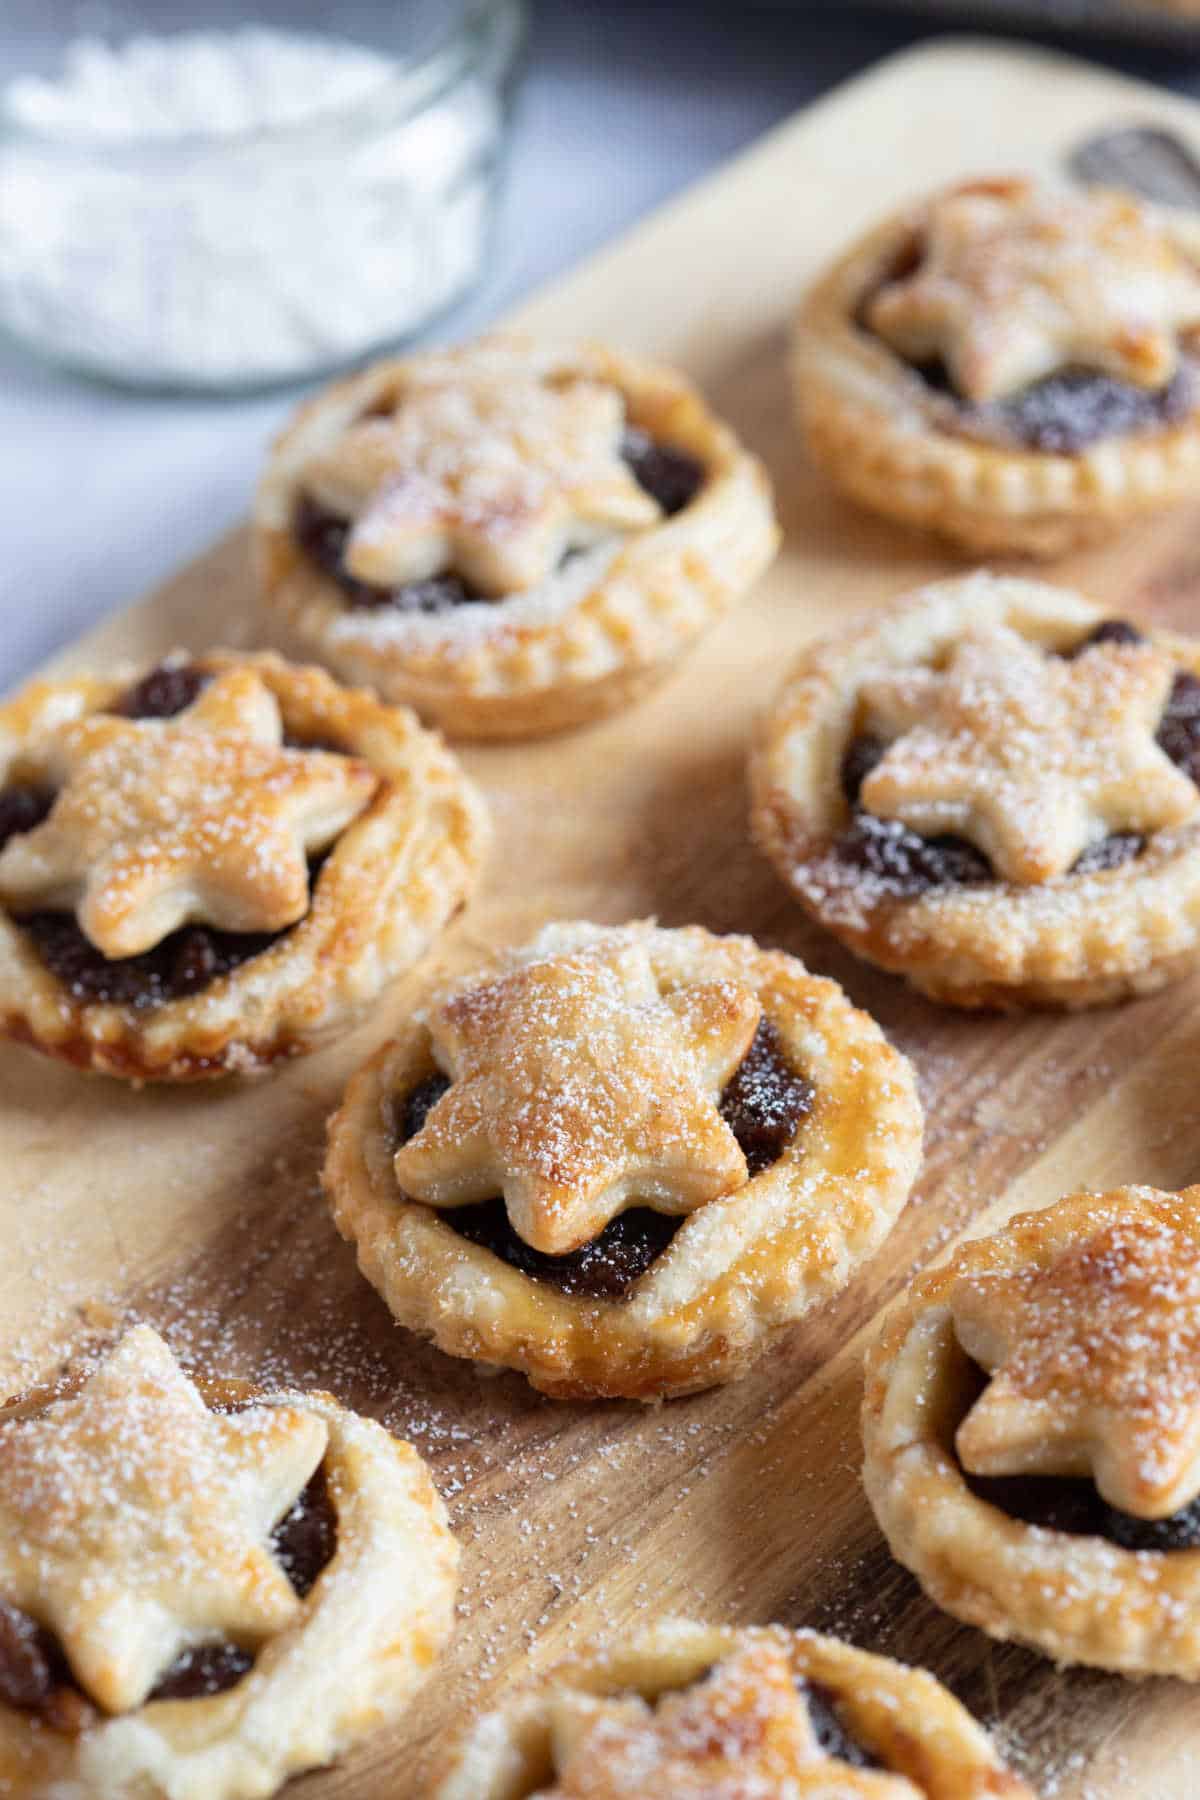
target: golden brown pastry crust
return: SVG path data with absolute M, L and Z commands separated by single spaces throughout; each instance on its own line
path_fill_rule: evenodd
M 458 1555 L 441 1500 L 416 1450 L 322 1393 L 266 1393 L 247 1382 L 199 1377 L 196 1384 L 209 1407 L 246 1405 L 305 1409 L 320 1419 L 329 1433 L 324 1465 L 337 1516 L 338 1538 L 335 1554 L 303 1602 L 300 1618 L 263 1647 L 250 1674 L 221 1694 L 193 1699 L 150 1701 L 132 1713 L 91 1724 L 76 1738 L 57 1732 L 19 1710 L 0 1703 L 0 1792 L 33 1800 L 157 1800 L 258 1800 L 274 1792 L 294 1773 L 324 1764 L 399 1715 L 431 1670 L 453 1627 Z M 75 1380 L 32 1391 L 3 1409 L 2 1418 L 38 1411 L 75 1390 Z
M 554 350 L 519 338 L 493 338 L 436 357 L 385 361 L 322 392 L 304 406 L 277 441 L 261 483 L 255 511 L 255 552 L 268 629 L 287 647 L 320 660 L 346 679 L 369 684 L 386 697 L 407 703 L 455 737 L 516 738 L 543 735 L 594 719 L 630 704 L 663 678 L 693 641 L 757 579 L 773 556 L 779 538 L 766 475 L 686 380 L 671 370 L 592 345 Z M 486 605 L 455 608 L 431 618 L 349 608 L 339 587 L 295 544 L 291 522 L 303 465 L 338 439 L 350 423 L 403 391 L 411 371 L 427 371 L 433 362 L 439 368 L 585 379 L 611 385 L 623 395 L 630 423 L 700 459 L 708 474 L 697 496 L 676 515 L 584 554 L 542 589 Z
M 1097 442 L 1077 453 L 1059 454 L 975 441 L 950 428 L 950 402 L 938 394 L 884 342 L 859 324 L 863 304 L 912 252 L 935 194 L 883 220 L 846 251 L 816 283 L 802 305 L 792 333 L 791 370 L 797 417 L 810 453 L 826 474 L 856 500 L 873 511 L 949 538 L 974 555 L 1021 553 L 1047 558 L 1112 532 L 1141 515 L 1200 491 L 1200 408 L 1194 407 L 1177 423 Z M 1180 214 L 1155 213 L 1190 260 L 1200 261 L 1200 240 L 1193 221 Z
M 651 1702 L 702 1679 L 713 1665 L 748 1649 L 766 1645 L 786 1658 L 797 1681 L 811 1681 L 834 1695 L 856 1737 L 894 1774 L 890 1785 L 882 1772 L 866 1775 L 844 1765 L 832 1765 L 827 1780 L 843 1774 L 846 1794 L 892 1790 L 926 1800 L 1034 1800 L 1025 1784 L 1006 1771 L 984 1732 L 957 1701 L 927 1672 L 855 1649 L 831 1638 L 776 1626 L 740 1630 L 669 1619 L 554 1670 L 538 1687 L 512 1695 L 468 1727 L 434 1771 L 431 1800 L 527 1800 L 554 1779 L 553 1736 L 558 1715 L 574 1704 L 633 1692 Z
M 1189 1239 L 1200 1229 L 1200 1187 L 1175 1196 L 1140 1187 L 1072 1195 L 1039 1213 L 1022 1214 L 994 1237 L 964 1244 L 947 1265 L 919 1279 L 890 1315 L 868 1355 L 863 1413 L 864 1486 L 895 1557 L 913 1572 L 938 1605 L 997 1638 L 1024 1641 L 1062 1663 L 1083 1663 L 1136 1675 L 1165 1674 L 1200 1680 L 1200 1550 L 1130 1551 L 1104 1539 L 1033 1526 L 978 1498 L 968 1486 L 955 1449 L 955 1436 L 977 1392 L 977 1380 L 956 1332 L 952 1303 L 956 1282 L 998 1258 L 1047 1262 L 1066 1242 L 1082 1241 L 1114 1219 L 1157 1225 L 1165 1218 L 1190 1212 Z M 1147 1370 L 1147 1388 L 1152 1389 L 1156 1370 Z
M 906 977 L 933 998 L 967 1006 L 1095 1006 L 1157 989 L 1192 964 L 1200 948 L 1200 824 L 1195 819 L 1155 834 L 1139 857 L 1115 868 L 1023 886 L 1001 883 L 938 889 L 912 899 L 897 899 L 864 882 L 830 880 L 829 849 L 851 818 L 840 779 L 841 758 L 859 730 L 858 701 L 864 684 L 888 671 L 938 660 L 966 632 L 1003 624 L 1048 649 L 1071 647 L 1111 614 L 1078 594 L 1039 582 L 982 572 L 933 585 L 805 650 L 759 728 L 750 771 L 755 835 L 801 903 L 860 956 Z M 1146 637 L 1181 669 L 1200 675 L 1200 645 L 1172 634 L 1145 629 Z
M 288 664 L 273 654 L 252 655 L 216 650 L 185 660 L 208 671 L 252 669 L 275 695 L 288 730 L 297 738 L 342 744 L 380 779 L 373 798 L 340 838 L 323 866 L 306 916 L 267 950 L 192 995 L 145 1011 L 113 1003 L 83 1003 L 51 973 L 13 919 L 0 908 L 0 1033 L 83 1069 L 143 1081 L 187 1081 L 229 1073 L 258 1074 L 350 1023 L 393 977 L 418 959 L 474 887 L 489 833 L 484 805 L 448 750 L 407 712 L 384 705 L 368 693 L 342 688 L 321 670 Z M 40 728 L 102 708 L 128 689 L 136 671 L 31 684 L 0 710 L 0 781 L 20 775 L 22 747 Z
M 339 1230 L 356 1244 L 360 1267 L 400 1321 L 454 1355 L 519 1369 L 542 1391 L 564 1398 L 616 1396 L 648 1400 L 702 1389 L 741 1374 L 777 1330 L 841 1288 L 884 1238 L 907 1198 L 919 1161 L 922 1119 L 911 1068 L 833 983 L 810 976 L 796 959 L 737 937 L 717 938 L 697 927 L 668 931 L 643 923 L 614 929 L 647 945 L 662 992 L 694 982 L 732 981 L 756 994 L 795 1066 L 815 1085 L 814 1106 L 778 1162 L 742 1186 L 696 1210 L 623 1301 L 567 1295 L 529 1277 L 459 1235 L 435 1211 L 405 1198 L 394 1173 L 395 1105 L 434 1069 L 428 1029 L 415 1018 L 354 1077 L 331 1124 L 324 1180 Z M 566 925 L 548 928 L 543 940 L 565 947 L 609 935 L 614 928 Z

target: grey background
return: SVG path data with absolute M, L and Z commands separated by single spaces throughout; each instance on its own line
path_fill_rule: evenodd
M 535 5 L 529 57 L 493 262 L 476 294 L 437 327 L 439 339 L 476 331 L 531 288 L 579 259 L 834 83 L 933 30 L 884 10 L 856 9 L 838 0 L 811 6 L 619 3 L 542 0 Z M 110 609 L 135 597 L 235 522 L 245 510 L 265 442 L 302 389 L 237 401 L 141 396 L 88 383 L 43 367 L 13 346 L 0 347 L 0 689 Z M 1200 94 L 1200 56 L 1117 43 L 1074 42 L 1074 47 L 1136 74 Z M 0 0 L 0 77 L 29 60 L 35 28 L 43 51 L 52 3 L 26 15 L 40 24 L 28 27 Z

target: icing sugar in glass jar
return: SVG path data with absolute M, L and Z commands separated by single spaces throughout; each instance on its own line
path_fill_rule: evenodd
M 288 6 L 265 0 L 249 25 L 245 7 L 198 6 L 146 7 L 146 30 L 46 47 L 43 70 L 13 78 L 0 92 L 0 326 L 53 360 L 122 381 L 161 387 L 229 390 L 312 376 L 415 332 L 467 290 L 481 271 L 507 136 L 514 74 L 525 22 L 523 0 L 408 0 L 408 4 Z M 171 29 L 153 26 L 167 12 Z

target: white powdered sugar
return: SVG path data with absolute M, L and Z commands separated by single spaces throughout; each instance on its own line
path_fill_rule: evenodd
M 74 363 L 148 383 L 232 386 L 307 373 L 415 329 L 460 293 L 479 270 L 502 118 L 499 97 L 486 80 L 466 78 L 417 111 L 402 65 L 347 41 L 250 27 L 132 40 L 114 49 L 90 39 L 71 45 L 59 80 L 20 78 L 7 86 L 0 109 L 14 127 L 0 150 L 0 318 L 28 342 Z

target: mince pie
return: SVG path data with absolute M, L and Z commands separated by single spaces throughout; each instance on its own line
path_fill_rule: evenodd
M 331 1126 L 325 1178 L 338 1228 L 356 1242 L 360 1266 L 399 1320 L 453 1354 L 522 1370 L 537 1388 L 560 1397 L 622 1396 L 647 1400 L 705 1388 L 741 1373 L 774 1332 L 844 1285 L 885 1236 L 906 1200 L 920 1157 L 921 1115 L 910 1067 L 833 983 L 813 977 L 794 958 L 703 929 L 548 925 L 533 941 L 441 991 L 353 1080 Z
M 652 1793 L 675 1800 L 809 1800 L 1034 1800 L 1025 1784 L 1006 1771 L 983 1730 L 941 1684 L 928 1673 L 809 1632 L 774 1627 L 737 1630 L 672 1619 L 561 1666 L 535 1688 L 517 1692 L 470 1726 L 449 1752 L 433 1789 L 433 1800 L 644 1800 Z
M 0 1791 L 31 1797 L 71 1796 L 76 1800 L 249 1800 L 272 1793 L 293 1773 L 322 1764 L 400 1712 L 426 1675 L 453 1628 L 458 1552 L 428 1472 L 413 1449 L 321 1393 L 265 1393 L 245 1382 L 188 1377 L 151 1327 L 133 1328 L 99 1364 L 0 1408 Z
M 303 408 L 276 444 L 257 498 L 257 556 L 269 623 L 287 644 L 393 699 L 409 703 L 455 736 L 509 738 L 542 735 L 624 707 L 662 677 L 706 627 L 757 578 L 773 555 L 778 536 L 765 474 L 682 376 L 592 345 L 558 350 L 518 339 L 493 338 L 452 351 L 382 362 L 326 390 Z
M 947 535 L 973 551 L 1054 555 L 1174 499 L 1200 493 L 1200 231 L 1191 217 L 1155 209 L 1123 191 L 1041 189 L 1024 178 L 961 183 L 907 208 L 871 230 L 821 278 L 801 309 L 793 343 L 793 378 L 800 423 L 813 456 L 851 496 L 876 511 Z
M 338 685 L 320 670 L 290 666 L 275 656 L 216 651 L 170 658 L 147 673 L 34 683 L 0 709 L 0 1032 L 76 1065 L 145 1082 L 262 1071 L 351 1019 L 397 973 L 417 959 L 473 887 L 487 830 L 481 803 L 442 744 L 405 712 Z
M 761 730 L 751 769 L 756 831 L 761 843 L 808 910 L 858 953 L 942 1000 L 969 1006 L 1092 1005 L 1155 989 L 1197 960 L 1200 934 L 1200 644 L 1112 617 L 1076 593 L 984 572 L 935 585 L 804 652 Z
M 995 1235 L 962 1245 L 949 1264 L 920 1279 L 888 1321 L 868 1360 L 864 1417 L 866 1490 L 892 1550 L 941 1606 L 998 1638 L 1017 1638 L 1061 1662 L 1200 1680 L 1200 1186 L 1173 1195 L 1137 1185 L 1102 1194 L 1076 1193 L 1039 1212 L 1022 1214 Z

